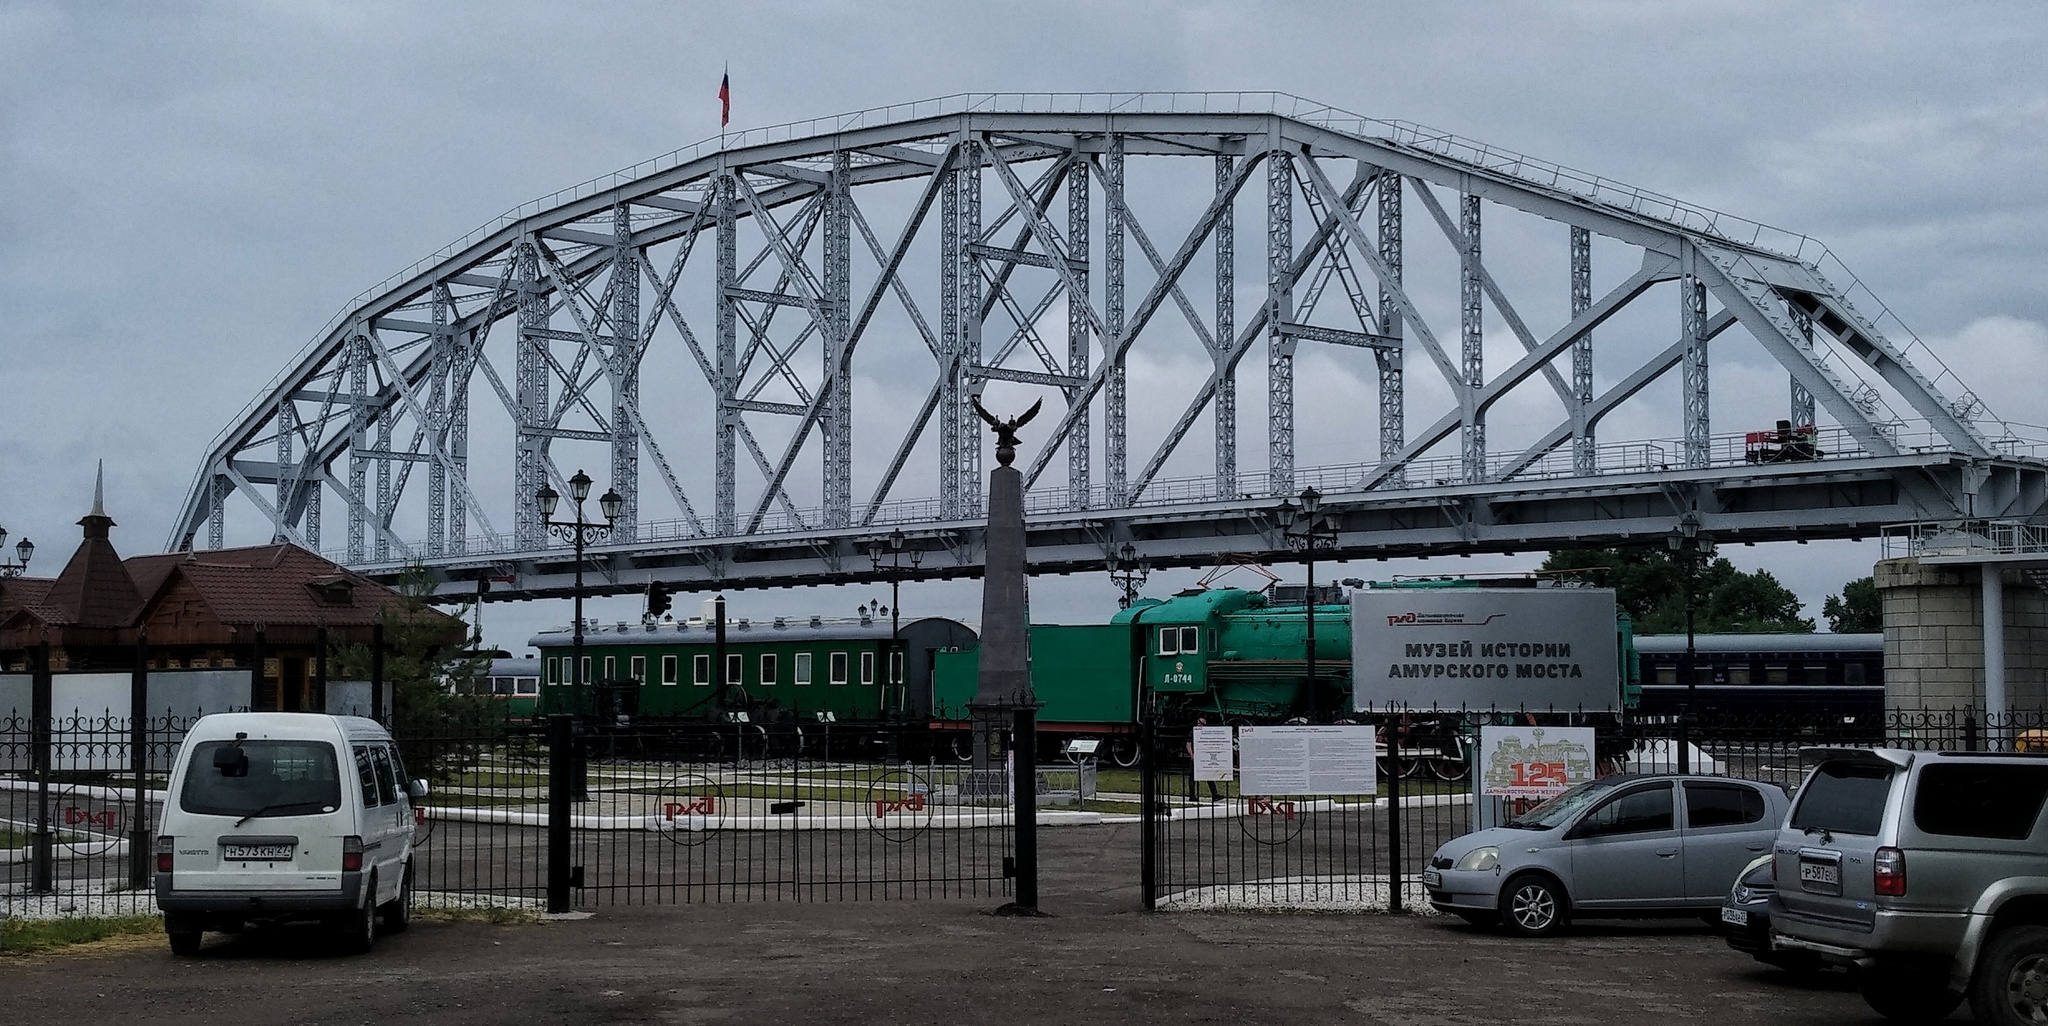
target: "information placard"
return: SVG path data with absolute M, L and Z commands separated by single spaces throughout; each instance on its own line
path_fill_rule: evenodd
M 1481 793 L 1489 797 L 1548 798 L 1594 778 L 1595 729 L 1588 727 L 1487 726 L 1481 728 L 1479 750 Z
M 1198 781 L 1227 781 L 1235 779 L 1233 728 L 1226 726 L 1197 726 L 1192 728 L 1192 750 L 1194 779 Z
M 1246 795 L 1372 795 L 1376 793 L 1376 729 L 1370 726 L 1348 725 L 1287 725 L 1279 726 L 1247 726 L 1237 729 L 1240 792 Z

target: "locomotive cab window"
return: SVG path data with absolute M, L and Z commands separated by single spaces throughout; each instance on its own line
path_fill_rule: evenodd
M 698 686 L 708 686 L 711 682 L 711 657 L 707 654 L 698 654 L 693 657 L 693 683 Z
M 1200 649 L 1199 635 L 1201 631 L 1196 627 L 1180 627 L 1179 649 L 1182 654 L 1196 654 Z
M 1179 629 L 1174 627 L 1161 627 L 1158 633 L 1158 654 L 1162 656 L 1174 655 L 1179 653 Z
M 842 686 L 848 684 L 848 670 L 849 666 L 848 653 L 842 651 L 830 653 L 829 662 L 829 681 L 831 685 Z
M 778 682 L 778 656 L 773 653 L 762 653 L 759 658 L 759 682 L 765 686 L 772 686 Z
M 676 655 L 663 655 L 661 663 L 661 684 L 672 687 L 678 683 L 678 661 Z

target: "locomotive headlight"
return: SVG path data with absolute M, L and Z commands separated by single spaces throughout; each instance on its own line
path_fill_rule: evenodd
M 1467 853 L 1456 862 L 1454 869 L 1458 871 L 1485 871 L 1495 869 L 1498 864 L 1498 848 L 1494 846 L 1482 846 Z

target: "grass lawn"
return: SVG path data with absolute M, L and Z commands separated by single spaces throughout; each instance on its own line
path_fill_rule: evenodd
M 112 918 L 88 918 L 49 920 L 26 920 L 10 919 L 0 923 L 0 956 L 18 956 L 102 940 L 121 935 L 160 934 L 163 930 L 161 917 L 150 915 Z

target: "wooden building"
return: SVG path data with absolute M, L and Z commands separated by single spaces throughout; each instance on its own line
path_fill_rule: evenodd
M 0 579 L 0 667 L 11 672 L 30 671 L 43 644 L 48 644 L 50 673 L 127 671 L 141 662 L 151 669 L 247 669 L 251 675 L 251 708 L 288 711 L 317 709 L 323 684 L 321 652 L 346 643 L 372 644 L 379 622 L 389 625 L 409 616 L 429 619 L 431 633 L 452 648 L 462 645 L 467 634 L 462 620 L 433 609 L 409 610 L 403 596 L 304 549 L 288 543 L 121 558 L 113 546 L 101 489 L 97 485 L 93 508 L 80 522 L 84 538 L 57 577 Z

